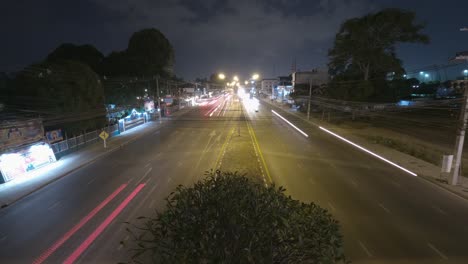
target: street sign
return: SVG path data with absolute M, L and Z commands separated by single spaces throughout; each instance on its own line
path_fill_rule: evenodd
M 109 135 L 106 131 L 102 131 L 99 135 L 100 138 L 104 140 L 106 140 L 109 136 Z

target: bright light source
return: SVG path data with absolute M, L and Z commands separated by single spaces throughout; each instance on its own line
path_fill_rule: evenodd
M 400 166 L 399 165 L 380 156 L 358 145 L 336 134 L 320 126 L 319 127 L 320 129 L 340 139 L 341 140 L 346 142 L 363 151 L 377 158 L 390 164 L 406 172 L 413 176 L 417 176 L 417 174 Z
M 464 70 L 463 71 L 464 74 L 468 74 L 468 69 L 466 69 Z
M 237 82 L 238 80 L 239 82 L 239 80 L 238 76 L 234 76 L 233 79 L 233 80 Z
M 425 73 L 422 71 L 420 71 L 419 74 L 422 75 Z
M 428 76 L 429 78 L 429 74 L 426 73 L 424 76 L 427 78 Z
M 254 73 L 252 77 L 253 80 L 255 80 L 259 79 L 259 74 L 255 73 Z
M 219 73 L 218 76 L 219 79 L 224 80 L 225 79 L 225 75 L 223 73 Z
M 273 110 L 271 110 L 273 114 L 274 114 L 279 117 L 284 121 L 294 128 L 299 132 L 305 136 L 305 137 L 309 137 L 308 134 L 307 134 L 293 124 L 285 118 Z
M 248 81 L 247 80 L 244 82 L 246 86 L 247 84 L 248 86 Z

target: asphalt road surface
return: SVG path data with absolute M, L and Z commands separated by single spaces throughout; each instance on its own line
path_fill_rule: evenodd
M 51 184 L 7 208 L 0 210 L 0 263 L 114 263 L 128 260 L 129 254 L 118 242 L 130 240 L 123 223 L 144 215 L 150 215 L 163 207 L 165 197 L 179 184 L 189 185 L 204 177 L 205 171 L 230 162 L 225 155 L 227 138 L 236 130 L 249 131 L 252 145 L 262 158 L 252 166 L 259 166 L 266 183 L 274 182 L 285 187 L 294 198 L 318 204 L 328 209 L 341 223 L 345 241 L 345 254 L 355 263 L 468 263 L 468 203 L 450 193 L 381 161 L 301 120 L 268 104 L 261 103 L 257 112 L 252 108 L 243 109 L 236 97 L 223 97 L 213 104 L 193 108 L 181 115 L 166 118 L 159 128 L 105 157 Z M 307 138 L 285 121 L 273 114 L 272 109 L 306 133 Z

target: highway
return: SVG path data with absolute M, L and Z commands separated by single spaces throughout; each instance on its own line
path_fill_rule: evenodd
M 190 185 L 204 177 L 204 172 L 211 169 L 240 170 L 271 184 L 283 185 L 293 198 L 316 203 L 329 210 L 340 222 L 344 235 L 346 256 L 355 263 L 468 263 L 468 227 L 465 223 L 468 218 L 468 202 L 421 179 L 392 166 L 283 111 L 267 103 L 261 102 L 257 112 L 250 108 L 243 108 L 236 96 L 225 96 L 214 103 L 193 108 L 181 114 L 166 118 L 154 132 L 142 137 L 119 150 L 57 181 L 0 211 L 0 263 L 115 263 L 129 260 L 129 253 L 118 242 L 130 239 L 123 222 L 154 214 L 155 209 L 163 209 L 164 199 L 178 184 Z M 308 137 L 293 129 L 292 124 L 303 131 Z M 272 113 L 272 109 L 290 123 Z

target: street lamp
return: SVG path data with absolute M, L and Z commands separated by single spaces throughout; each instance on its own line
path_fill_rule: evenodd
M 243 83 L 246 85 L 248 85 L 249 82 L 247 80 Z
M 468 76 L 468 69 L 464 69 L 466 70 L 463 70 L 463 74 L 466 76 Z
M 238 76 L 234 76 L 233 79 L 234 81 L 238 82 L 239 80 Z
M 219 79 L 224 80 L 226 76 L 224 75 L 226 74 L 220 73 L 219 72 L 218 77 Z
M 259 74 L 255 73 L 256 74 L 253 74 L 252 78 L 253 80 L 257 80 L 259 78 Z

